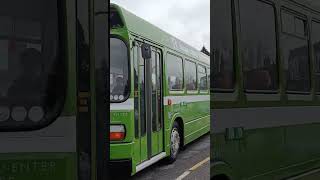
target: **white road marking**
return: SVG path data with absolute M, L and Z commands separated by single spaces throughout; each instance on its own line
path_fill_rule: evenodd
M 320 169 L 316 169 L 309 172 L 305 173 L 304 173 L 294 177 L 287 179 L 290 180 L 295 180 L 300 179 L 309 175 L 312 175 L 317 173 L 320 172 Z
M 188 176 L 189 174 L 197 169 L 203 165 L 207 162 L 210 161 L 210 157 L 207 157 L 207 158 L 198 163 L 192 167 L 188 170 L 186 171 L 177 178 L 175 179 L 177 180 L 181 180 Z
M 186 171 L 181 175 L 177 178 L 175 179 L 178 180 L 182 180 L 183 179 L 191 173 L 191 171 L 187 170 L 189 171 Z

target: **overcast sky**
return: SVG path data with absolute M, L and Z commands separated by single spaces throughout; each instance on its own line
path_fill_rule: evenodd
M 210 47 L 210 0 L 111 0 L 111 3 L 115 3 L 121 6 L 142 18 L 157 26 L 163 30 L 169 33 L 183 41 L 199 50 L 201 49 L 204 44 L 209 51 Z

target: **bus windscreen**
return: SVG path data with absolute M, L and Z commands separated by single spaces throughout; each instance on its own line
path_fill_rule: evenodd
M 110 38 L 110 101 L 113 102 L 121 102 L 127 99 L 129 95 L 129 69 L 128 50 L 126 44 L 121 40 L 117 38 Z
M 61 97 L 62 80 L 57 79 L 64 68 L 59 55 L 58 8 L 57 0 L 30 0 L 26 1 L 16 0 L 12 0 L 3 2 L 0 7 L 0 130 L 22 130 L 38 128 L 48 123 L 56 113 L 56 106 L 60 95 Z

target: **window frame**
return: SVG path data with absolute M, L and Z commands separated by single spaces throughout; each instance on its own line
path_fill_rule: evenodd
M 110 15 L 107 16 L 110 17 L 111 13 L 116 13 L 116 14 L 121 22 L 120 21 L 119 26 L 112 26 L 111 22 L 110 23 L 110 27 L 108 28 L 113 29 L 123 28 L 125 25 L 123 18 L 117 7 L 110 7 Z M 111 21 L 111 17 L 110 20 Z
M 197 65 L 197 69 L 198 85 L 199 93 L 202 94 L 207 94 L 209 92 L 208 81 L 208 74 L 206 66 L 202 64 L 198 63 Z M 200 76 L 198 75 L 205 75 L 206 79 L 206 90 L 201 90 L 200 87 L 201 82 L 200 80 Z M 204 73 L 199 71 L 199 67 L 202 67 L 205 71 Z
M 310 35 L 309 30 L 310 30 L 308 21 L 308 17 L 305 15 L 296 11 L 286 7 L 287 6 L 282 6 L 280 9 L 280 18 L 281 22 L 279 24 L 281 28 L 281 33 L 288 35 L 293 36 L 300 39 L 307 40 L 309 39 Z M 286 32 L 283 25 L 283 13 L 285 13 L 293 16 L 294 20 L 294 33 Z M 302 20 L 306 23 L 305 26 L 305 34 L 306 35 L 302 36 L 296 33 L 296 19 L 298 19 Z
M 241 61 L 241 73 L 243 77 L 242 82 L 244 94 L 257 94 L 264 95 L 262 94 L 271 95 L 275 95 L 280 93 L 281 82 L 280 75 L 280 59 L 281 53 L 279 50 L 280 44 L 279 46 L 280 41 L 279 34 L 279 28 L 278 15 L 277 8 L 274 2 L 272 2 L 264 0 L 255 0 L 257 1 L 264 4 L 271 6 L 273 8 L 273 12 L 274 18 L 273 16 L 274 22 L 275 37 L 276 51 L 276 72 L 277 87 L 276 89 L 268 90 L 253 90 L 247 89 L 245 85 L 245 81 L 243 65 L 243 59 L 242 55 L 240 55 Z M 243 49 L 242 42 L 243 39 L 242 36 L 241 26 L 240 28 L 240 32 L 239 32 L 241 48 L 240 46 L 241 51 Z M 239 17 L 239 23 L 241 23 L 241 19 Z M 240 13 L 240 6 L 239 8 L 239 15 Z
M 210 94 L 211 88 L 211 81 L 210 83 L 211 79 L 211 69 L 209 65 L 207 68 L 207 79 L 209 91 Z
M 198 74 L 197 63 L 193 61 L 188 59 L 189 58 L 185 58 L 184 63 L 184 76 L 185 86 L 184 86 L 186 90 L 186 93 L 189 94 L 197 94 L 199 90 L 198 79 Z M 194 90 L 188 90 L 187 87 L 186 76 L 185 78 L 186 72 L 186 64 L 189 63 L 194 64 L 196 71 L 195 70 L 196 80 L 196 89 Z
M 62 79 L 55 80 L 60 81 L 61 93 L 56 100 L 53 108 L 49 111 L 44 110 L 44 114 L 42 119 L 38 122 L 32 125 L 25 124 L 21 124 L 12 126 L 6 125 L 0 125 L 0 132 L 27 132 L 40 130 L 46 128 L 56 121 L 63 112 L 65 107 L 64 107 L 67 96 L 67 91 L 68 83 L 67 78 L 63 78 L 68 72 L 70 66 L 68 60 L 67 46 L 65 42 L 67 38 L 67 33 L 66 19 L 62 17 L 66 15 L 65 5 L 62 1 L 56 0 L 55 2 L 56 6 L 55 6 L 57 13 L 56 21 L 57 29 L 57 34 L 58 32 L 57 38 L 58 42 L 56 47 L 58 52 L 56 55 L 58 63 L 63 63 L 58 67 L 62 68 L 55 74 L 57 77 Z M 7 122 L 11 117 L 12 109 L 15 107 L 21 107 L 20 105 L 3 105 L 9 109 L 10 116 Z M 28 116 L 28 110 L 27 115 L 25 120 L 21 122 L 24 122 L 30 120 Z M 14 37 L 17 41 L 26 40 L 21 38 Z M 43 38 L 43 32 L 41 32 L 41 38 Z M 78 49 L 78 45 L 76 42 L 76 49 Z M 41 46 L 43 42 L 43 39 L 41 39 Z M 2 102 L 4 104 L 7 102 L 6 100 Z M 1 123 L 6 123 L 5 122 L 0 122 Z
M 288 82 L 287 78 L 283 80 L 286 82 L 285 83 L 284 90 L 286 95 L 311 95 L 313 92 L 313 82 L 314 68 L 312 68 L 311 61 L 313 54 L 311 56 L 310 52 L 310 48 L 314 48 L 310 46 L 310 40 L 311 34 L 310 32 L 311 30 L 307 15 L 301 13 L 291 9 L 285 6 L 281 6 L 280 9 L 280 16 L 281 22 L 279 23 L 281 27 L 281 36 L 285 35 L 286 36 L 291 36 L 298 39 L 306 41 L 307 46 L 305 46 L 309 49 L 307 50 L 308 54 L 307 55 L 308 59 L 309 79 L 309 90 L 307 91 L 300 91 L 288 90 Z M 283 26 L 283 20 L 282 13 L 286 13 L 293 16 L 294 18 L 294 22 L 295 28 L 294 26 L 294 31 L 296 31 L 296 27 L 295 23 L 297 18 L 305 21 L 305 36 L 299 36 L 299 34 L 293 33 L 295 34 L 289 33 L 284 31 Z M 283 55 L 283 49 L 281 46 L 282 52 Z M 289 67 L 288 70 L 289 72 Z
M 232 34 L 231 32 L 232 40 L 232 46 L 233 54 L 232 52 L 233 57 L 231 63 L 232 61 L 233 67 L 233 71 L 232 76 L 233 80 L 232 85 L 234 87 L 226 89 L 222 88 L 215 88 L 213 87 L 213 83 L 211 84 L 210 82 L 210 93 L 211 91 L 214 93 L 223 93 L 221 94 L 227 93 L 231 93 L 229 94 L 235 93 L 238 88 L 237 70 L 238 63 L 237 60 L 237 53 L 239 46 L 238 40 L 239 36 L 237 30 L 238 27 L 237 24 L 236 20 L 237 18 L 235 2 L 232 0 L 230 0 L 231 8 L 230 6 L 231 18 L 231 28 Z M 215 51 L 213 51 L 213 59 L 215 59 Z M 214 75 L 214 73 L 209 73 L 212 75 Z M 209 78 L 212 79 L 210 78 L 214 79 L 214 77 Z M 212 70 L 214 70 L 213 67 Z M 212 85 L 212 90 L 211 88 Z
M 316 76 L 320 76 L 320 71 L 318 72 L 317 73 L 316 66 L 316 62 L 314 44 L 313 39 L 314 41 L 313 31 L 313 27 L 314 23 L 318 24 L 320 28 L 320 20 L 315 18 L 311 18 L 310 23 L 311 21 L 310 28 L 310 41 L 312 52 L 312 58 L 310 57 L 313 64 L 312 70 L 311 74 L 312 72 L 312 77 L 314 77 L 314 87 L 315 85 L 314 90 L 316 95 L 320 95 L 320 89 L 318 90 L 315 88 L 317 87 L 316 82 L 316 78 L 317 80 Z M 319 66 L 320 64 L 320 59 L 319 61 Z M 319 87 L 320 85 L 320 84 L 318 85 Z
M 128 69 L 128 81 L 129 81 L 127 85 L 128 85 L 128 92 L 126 96 L 125 96 L 123 100 L 119 101 L 114 101 L 110 100 L 110 103 L 122 103 L 126 101 L 130 98 L 131 94 L 132 87 L 131 86 L 132 81 L 131 76 L 131 70 L 132 72 L 131 65 L 131 48 L 129 44 L 131 42 L 126 42 L 125 38 L 122 37 L 118 35 L 112 34 L 110 34 L 109 37 L 109 39 L 114 38 L 119 40 L 123 42 L 125 45 L 127 49 L 127 53 Z M 138 50 L 141 49 L 141 46 L 138 46 Z M 111 69 L 111 64 L 110 67 Z M 109 96 L 108 98 L 110 98 Z M 111 62 L 111 59 L 110 60 Z M 109 75 L 110 77 L 110 74 Z
M 185 87 L 184 70 L 184 58 L 182 56 L 178 55 L 177 54 L 172 52 L 173 51 L 167 51 L 166 56 L 166 78 L 169 94 L 184 94 L 185 92 Z M 168 78 L 169 77 L 168 70 L 168 55 L 175 56 L 175 57 L 180 59 L 181 61 L 182 78 L 182 89 L 170 89 L 169 84 L 170 82 Z

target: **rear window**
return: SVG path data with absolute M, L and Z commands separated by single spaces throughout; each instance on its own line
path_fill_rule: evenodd
M 11 0 L 4 3 L 0 6 L 0 131 L 12 131 L 37 129 L 49 124 L 58 115 L 60 107 L 59 103 L 64 94 L 63 81 L 64 64 L 59 55 L 58 12 L 58 7 L 57 0 L 30 0 L 26 1 L 22 0 Z

